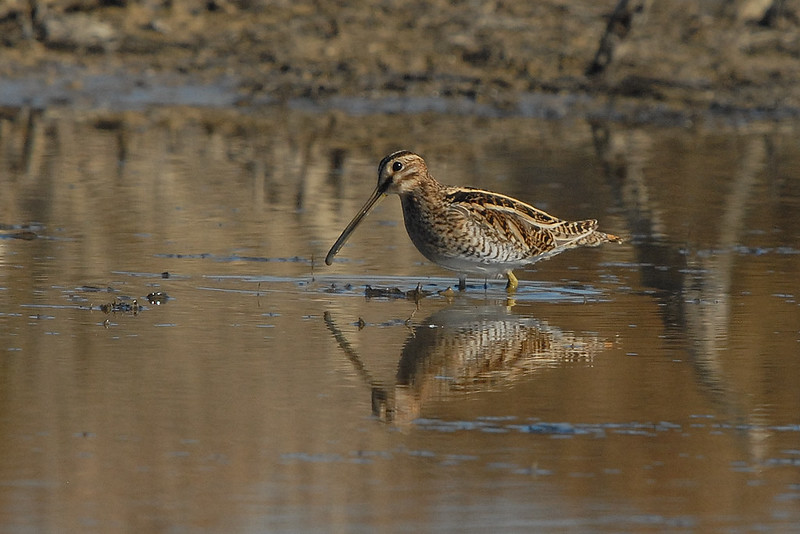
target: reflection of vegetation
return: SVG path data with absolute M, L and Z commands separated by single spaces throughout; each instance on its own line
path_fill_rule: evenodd
M 693 220 L 669 221 L 676 216 L 672 207 L 681 207 L 681 199 L 658 197 L 654 180 L 644 169 L 654 161 L 653 138 L 641 132 L 635 135 L 612 134 L 608 124 L 594 123 L 592 128 L 595 147 L 604 167 L 607 178 L 635 236 L 635 252 L 643 286 L 656 289 L 654 295 L 660 303 L 665 330 L 674 332 L 691 358 L 697 383 L 732 421 L 748 424 L 754 414 L 735 384 L 735 362 L 731 360 L 731 349 L 737 349 L 737 334 L 742 328 L 733 318 L 734 282 L 736 275 L 737 247 L 747 241 L 748 221 L 770 216 L 768 203 L 755 202 L 758 183 L 764 179 L 764 169 L 770 165 L 768 158 L 775 158 L 773 141 L 769 137 L 753 136 L 743 140 L 743 150 L 730 160 L 734 163 L 729 175 L 715 181 L 708 178 L 685 184 L 693 206 L 678 213 L 689 213 Z M 750 432 L 754 453 L 759 454 L 763 436 Z M 746 338 L 760 327 L 748 324 Z M 715 199 L 711 200 L 705 191 L 714 186 Z M 682 240 L 678 232 L 690 232 L 689 236 Z M 741 385 L 750 386 L 751 375 Z M 752 318 L 756 324 L 762 315 Z
M 409 422 L 419 416 L 426 402 L 451 398 L 466 393 L 512 386 L 516 382 L 541 370 L 571 362 L 591 363 L 595 355 L 604 350 L 606 344 L 594 335 L 578 336 L 538 321 L 509 313 L 506 307 L 474 308 L 450 307 L 435 313 L 414 327 L 401 351 L 395 383 L 385 384 L 375 380 L 356 351 L 336 324 L 329 311 L 324 314 L 326 324 L 355 369 L 372 389 L 373 414 L 388 422 Z

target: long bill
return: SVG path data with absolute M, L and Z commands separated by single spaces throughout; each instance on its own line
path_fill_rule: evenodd
M 364 205 L 354 217 L 343 231 L 326 256 L 325 261 L 326 265 L 331 265 L 334 257 L 344 245 L 358 225 L 386 195 L 379 185 L 374 191 Z

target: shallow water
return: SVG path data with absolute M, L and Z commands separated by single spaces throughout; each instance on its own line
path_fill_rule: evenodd
M 415 115 L 348 115 L 277 111 L 252 114 L 166 108 L 124 114 L 54 110 L 7 112 L 0 120 L 0 507 L 2 532 L 84 531 L 259 532 L 540 530 L 582 532 L 796 529 L 800 514 L 800 307 L 797 301 L 800 144 L 796 123 L 697 125 L 690 129 L 634 128 L 612 123 Z M 501 281 L 469 280 L 468 290 L 449 298 L 438 294 L 457 280 L 420 256 L 405 235 L 397 198 L 387 199 L 359 228 L 330 268 L 320 260 L 374 186 L 377 161 L 398 147 L 420 151 L 440 181 L 503 191 L 566 218 L 599 218 L 603 229 L 629 237 L 626 244 L 570 252 L 519 273 L 519 292 L 509 301 Z M 366 288 L 398 288 L 401 295 L 365 297 Z M 405 296 L 419 286 L 425 297 Z

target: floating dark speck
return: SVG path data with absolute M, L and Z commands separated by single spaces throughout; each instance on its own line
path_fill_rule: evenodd
M 34 232 L 30 231 L 23 231 L 8 236 L 13 239 L 28 240 L 28 241 L 36 239 L 39 235 Z
M 156 305 L 161 305 L 165 303 L 170 299 L 167 293 L 159 291 L 153 292 L 147 295 L 147 299 L 149 303 Z

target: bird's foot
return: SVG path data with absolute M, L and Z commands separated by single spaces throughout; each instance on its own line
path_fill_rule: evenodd
M 507 293 L 514 293 L 519 285 L 518 280 L 511 270 L 507 274 L 508 281 L 506 287 Z

